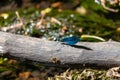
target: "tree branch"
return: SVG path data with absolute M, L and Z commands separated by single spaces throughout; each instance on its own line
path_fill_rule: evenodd
M 4 32 L 0 32 L 0 46 L 3 48 L 0 48 L 1 49 L 3 50 L 3 53 L 0 54 L 3 55 L 8 55 L 19 58 L 24 59 L 26 59 L 39 62 L 50 63 L 68 64 L 92 64 L 104 66 L 116 66 L 120 65 L 120 43 L 118 42 L 113 41 L 109 42 L 81 42 L 79 43 L 75 46 L 71 46 L 62 44 L 59 42 L 43 40 L 44 39 L 35 38 L 21 35 L 17 35 L 9 33 Z M 4 52 L 6 54 L 3 54 Z

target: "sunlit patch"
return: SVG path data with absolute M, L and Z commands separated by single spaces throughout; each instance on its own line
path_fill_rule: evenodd
M 118 34 L 119 33 L 120 35 L 120 28 L 119 26 L 116 30 Z
M 45 14 L 51 12 L 52 8 L 47 8 L 43 10 L 42 9 L 41 14 Z
M 4 58 L 0 57 L 0 64 L 2 64 L 8 60 L 8 58 Z
M 1 15 L 0 13 L 0 17 L 4 17 L 2 18 L 6 19 L 10 16 L 9 15 L 8 13 L 2 13 Z

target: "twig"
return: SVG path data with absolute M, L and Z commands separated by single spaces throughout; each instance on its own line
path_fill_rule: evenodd
M 15 12 L 17 17 L 22 25 L 24 30 L 25 30 L 25 26 L 20 16 L 18 11 Z

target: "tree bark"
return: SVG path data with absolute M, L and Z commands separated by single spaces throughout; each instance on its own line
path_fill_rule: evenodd
M 80 42 L 76 45 L 75 46 L 71 46 L 63 44 L 60 42 L 54 41 L 50 41 L 43 39 L 35 38 L 21 35 L 17 35 L 9 33 L 4 32 L 0 32 L 0 46 L 3 47 L 3 53 L 0 54 L 3 55 L 7 55 L 18 58 L 23 59 L 25 59 L 40 62 L 46 63 L 63 64 L 71 64 L 69 65 L 78 64 L 90 64 L 100 66 L 106 66 L 110 67 L 112 66 L 116 66 L 120 65 L 120 43 L 118 42 L 113 41 L 103 42 Z

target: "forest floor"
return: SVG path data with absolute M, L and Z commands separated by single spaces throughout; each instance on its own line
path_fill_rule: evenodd
M 10 4 L 6 3 L 7 4 L 1 4 L 0 17 L 0 30 L 2 31 L 9 32 L 22 35 L 40 38 L 44 38 L 49 40 L 53 40 L 55 41 L 59 39 L 63 38 L 66 36 L 75 35 L 80 37 L 81 35 L 86 34 L 97 36 L 101 37 L 107 41 L 110 39 L 117 41 L 120 41 L 120 19 L 119 12 L 117 13 L 110 12 L 106 10 L 101 6 L 93 2 L 93 0 L 80 1 L 78 0 L 71 2 L 64 2 L 44 1 L 32 3 L 30 0 L 23 0 L 24 2 L 20 4 L 20 1 L 19 3 L 15 2 L 10 2 Z M 119 67 L 109 68 L 102 68 L 104 67 L 98 68 L 88 67 L 83 65 L 83 66 L 78 68 L 68 67 L 62 67 L 45 66 L 42 64 L 34 62 L 33 63 L 29 62 L 12 59 L 11 59 L 1 56 L 0 59 L 0 79 L 3 80 L 108 80 L 119 79 Z M 87 39 L 84 41 L 97 41 L 94 39 Z

